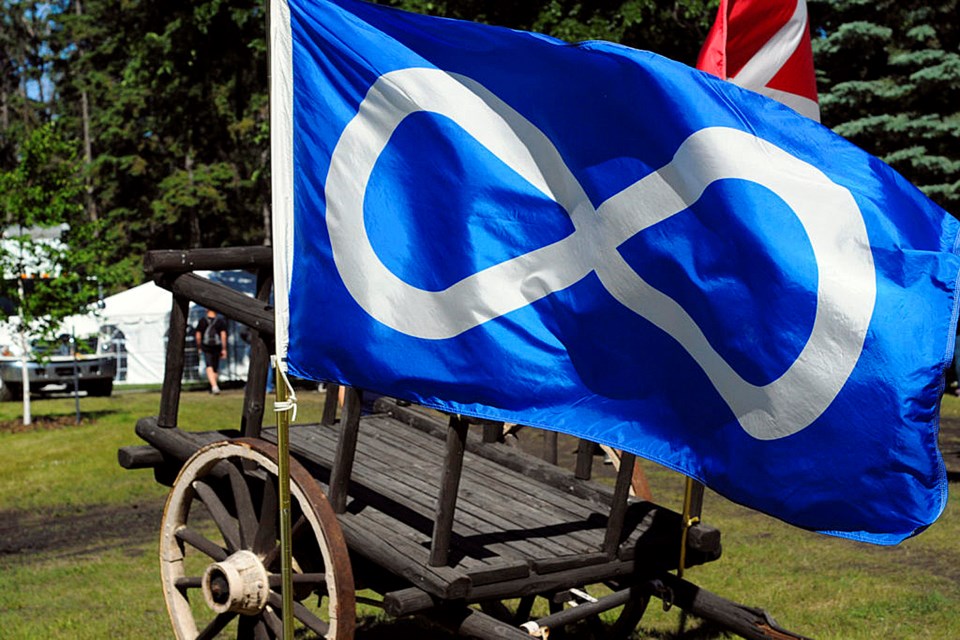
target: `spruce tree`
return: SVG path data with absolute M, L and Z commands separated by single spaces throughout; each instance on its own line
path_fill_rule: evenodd
M 954 215 L 960 217 L 960 12 L 957 0 L 934 3 L 885 0 L 809 0 L 814 53 L 823 123 L 871 153 L 883 159 Z

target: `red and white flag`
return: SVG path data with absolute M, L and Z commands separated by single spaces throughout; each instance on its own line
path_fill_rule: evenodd
M 805 0 L 721 0 L 716 20 L 709 33 L 698 57 L 697 68 L 777 100 L 805 116 L 819 121 L 819 111 L 806 4 Z

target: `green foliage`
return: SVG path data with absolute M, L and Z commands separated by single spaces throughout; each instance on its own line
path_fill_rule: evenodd
M 0 312 L 0 318 L 17 314 L 36 337 L 48 336 L 64 317 L 84 311 L 87 305 L 95 301 L 102 285 L 111 281 L 111 269 L 97 257 L 102 248 L 98 226 L 84 219 L 81 201 L 83 186 L 78 170 L 75 146 L 63 138 L 56 124 L 47 124 L 34 130 L 19 148 L 19 163 L 13 168 L 0 174 L 0 206 L 10 222 L 0 254 L 0 267 L 4 275 L 0 283 L 0 294 L 12 302 L 12 308 Z
M 82 42 L 58 63 L 60 102 L 63 119 L 79 139 L 83 124 L 82 97 L 86 94 L 90 108 L 88 124 L 92 134 L 92 159 L 86 170 L 93 183 L 98 206 L 114 240 L 111 261 L 124 264 L 135 282 L 143 278 L 137 266 L 144 250 L 261 243 L 267 238 L 261 210 L 269 198 L 265 24 L 264 6 L 261 2 L 186 1 L 158 4 L 132 0 L 123 6 L 102 0 L 84 2 L 82 14 L 61 15 L 63 42 Z
M 954 214 L 960 216 L 960 19 L 957 0 L 941 3 L 847 0 L 809 0 L 822 117 L 823 123 L 890 164 L 924 192 Z
M 603 0 L 592 2 L 572 0 L 541 0 L 537 2 L 507 3 L 490 0 L 446 0 L 441 2 L 421 0 L 381 0 L 380 4 L 387 4 L 410 11 L 489 23 L 507 27 L 541 32 L 569 42 L 598 39 L 621 43 L 633 47 L 650 50 L 692 65 L 716 12 L 717 0 L 674 0 L 666 3 L 653 0 Z

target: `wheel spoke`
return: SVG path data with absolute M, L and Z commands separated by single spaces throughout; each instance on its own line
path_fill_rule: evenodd
M 262 618 L 276 638 L 282 638 L 283 634 L 282 621 L 275 611 L 269 606 L 262 611 Z
M 198 480 L 193 483 L 193 487 L 203 502 L 224 538 L 228 551 L 232 553 L 240 549 L 239 527 L 237 521 L 233 519 L 212 487 L 203 480 Z
M 517 625 L 527 622 L 529 620 L 536 596 L 530 595 L 526 596 L 523 596 L 518 604 L 514 619 Z
M 618 618 L 608 631 L 607 636 L 611 640 L 618 640 L 630 638 L 643 617 L 649 602 L 650 596 L 645 594 L 633 593 L 631 598 L 624 606 Z
M 215 543 L 206 538 L 198 532 L 186 526 L 178 528 L 175 535 L 180 540 L 187 543 L 199 551 L 216 561 L 221 561 L 226 559 L 228 555 L 227 551 Z
M 241 616 L 239 620 L 237 640 L 270 640 L 270 633 L 266 624 L 261 616 Z
M 257 619 L 254 629 L 254 640 L 270 640 L 270 633 L 267 626 L 265 622 L 262 617 Z
M 233 612 L 226 612 L 216 616 L 197 636 L 197 640 L 207 640 L 214 637 L 227 626 L 237 614 Z
M 325 584 L 326 586 L 326 575 L 323 573 L 294 573 L 292 576 L 292 581 L 294 585 L 308 585 L 314 587 L 316 590 L 323 587 L 322 593 L 326 593 Z M 273 573 L 268 575 L 268 584 L 271 589 L 280 589 L 282 586 L 282 578 L 281 574 Z
M 240 549 L 252 549 L 254 538 L 257 528 L 257 520 L 251 495 L 247 480 L 241 466 L 244 461 L 237 460 L 227 466 L 239 528 Z
M 256 619 L 252 617 L 244 615 L 239 617 L 237 632 L 237 640 L 255 640 L 254 629 Z
M 278 503 L 277 488 L 272 475 L 267 475 L 264 482 L 260 513 L 260 520 L 253 546 L 253 551 L 260 555 L 265 554 L 276 544 L 277 536 Z
M 293 610 L 294 617 L 311 630 L 325 637 L 329 629 L 329 624 L 325 622 L 309 610 L 299 602 L 293 602 Z M 282 598 L 279 593 L 271 591 L 268 602 L 278 610 L 282 610 Z
M 301 515 L 293 526 L 291 532 L 291 539 L 294 543 L 303 532 L 308 530 L 309 524 L 306 518 Z M 263 565 L 269 569 L 273 563 L 277 560 L 281 551 L 279 544 L 276 544 L 269 552 L 264 555 Z
M 180 577 L 175 580 L 174 586 L 183 593 L 184 592 L 189 589 L 201 588 L 202 584 L 202 578 L 198 576 L 194 576 L 192 577 Z

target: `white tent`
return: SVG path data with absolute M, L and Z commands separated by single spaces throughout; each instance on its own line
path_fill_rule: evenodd
M 96 315 L 92 330 L 82 331 L 81 326 L 90 327 L 90 316 L 70 318 L 65 324 L 66 329 L 73 325 L 77 334 L 101 331 L 101 350 L 115 353 L 118 359 L 118 371 L 114 384 L 157 384 L 163 381 L 168 326 L 172 305 L 172 294 L 151 281 L 103 299 L 102 309 Z M 241 337 L 242 327 L 230 321 L 228 325 L 228 359 L 221 366 L 221 380 L 245 380 L 249 360 L 248 345 Z M 199 274 L 251 295 L 254 285 L 253 276 L 243 271 L 197 272 Z M 184 380 L 204 380 L 195 350 L 187 349 Z M 190 333 L 203 313 L 203 309 L 191 304 L 188 322 Z M 188 339 L 188 347 L 193 342 Z
M 165 359 L 166 336 L 172 304 L 172 294 L 150 281 L 104 299 L 104 305 L 98 316 L 101 332 L 113 340 L 112 349 L 118 356 L 118 372 L 115 382 L 121 384 L 162 383 Z

